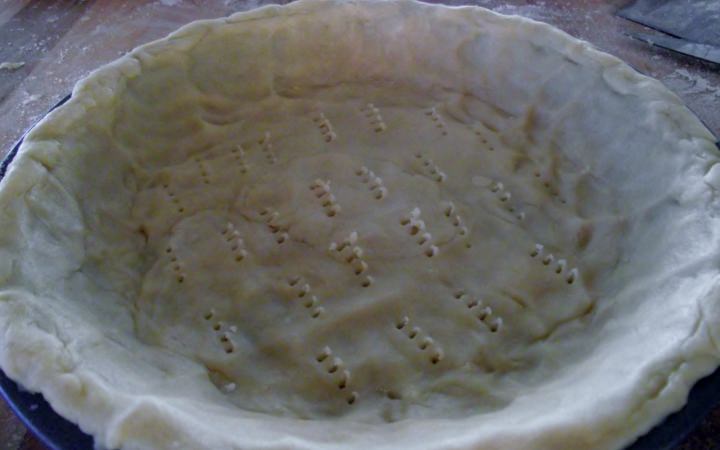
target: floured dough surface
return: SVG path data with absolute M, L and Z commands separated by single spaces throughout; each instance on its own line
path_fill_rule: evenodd
M 221 143 L 192 153 L 188 159 L 157 170 L 139 194 L 133 212 L 148 240 L 148 269 L 138 301 L 140 338 L 203 362 L 236 406 L 256 411 L 307 418 L 338 416 L 374 421 L 421 417 L 451 417 L 498 408 L 512 401 L 522 380 L 529 378 L 543 356 L 543 342 L 568 323 L 582 324 L 594 308 L 594 299 L 582 276 L 604 270 L 593 260 L 578 268 L 584 247 L 592 237 L 592 225 L 578 226 L 577 185 L 594 186 L 582 173 L 554 174 L 552 168 L 562 157 L 551 153 L 538 160 L 526 150 L 512 148 L 481 124 L 461 123 L 442 106 L 386 105 L 358 102 L 317 103 L 284 100 L 227 132 L 245 139 L 223 139 Z M 607 249 L 609 255 L 618 253 L 612 242 Z
M 663 85 L 547 25 L 474 8 L 449 8 L 412 2 L 304 0 L 186 26 L 167 38 L 139 48 L 78 84 L 69 103 L 48 116 L 29 134 L 0 188 L 0 288 L 0 365 L 9 376 L 45 396 L 57 411 L 94 435 L 100 447 L 133 449 L 188 448 L 375 448 L 620 449 L 684 403 L 689 386 L 718 365 L 718 159 L 712 136 Z

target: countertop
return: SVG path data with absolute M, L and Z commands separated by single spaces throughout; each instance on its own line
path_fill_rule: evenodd
M 143 0 L 130 1 L 94 0 L 4 0 L 0 6 L 0 145 L 0 158 L 4 157 L 24 131 L 41 118 L 49 108 L 70 92 L 75 82 L 97 67 L 113 60 L 139 44 L 162 37 L 182 25 L 196 19 L 220 17 L 268 3 L 287 3 L 261 0 Z M 473 4 L 490 8 L 502 13 L 520 15 L 550 23 L 626 61 L 642 73 L 657 78 L 682 98 L 716 136 L 720 136 L 720 70 L 716 66 L 649 46 L 626 37 L 624 31 L 654 32 L 613 15 L 629 0 L 505 0 L 446 0 L 441 3 L 456 5 Z M 39 450 L 45 448 L 31 436 L 0 400 L 0 450 Z M 720 406 L 676 450 L 706 450 L 720 448 Z

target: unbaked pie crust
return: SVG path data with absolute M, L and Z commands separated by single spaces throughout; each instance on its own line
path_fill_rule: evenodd
M 50 115 L 29 133 L 0 190 L 0 322 L 4 335 L 0 365 L 15 380 L 45 396 L 54 408 L 109 448 L 357 448 L 610 449 L 624 446 L 681 405 L 691 384 L 718 364 L 718 169 L 713 137 L 670 91 L 614 58 L 545 24 L 471 7 L 453 8 L 410 2 L 304 0 L 284 7 L 271 6 L 217 20 L 195 22 L 100 69 L 78 84 L 70 102 Z

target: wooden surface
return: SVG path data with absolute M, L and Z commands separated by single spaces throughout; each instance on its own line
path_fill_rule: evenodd
M 155 1 L 67 0 L 0 0 L 0 63 L 25 63 L 16 70 L 0 69 L 0 158 L 7 153 L 14 142 L 54 104 L 72 90 L 74 83 L 95 68 L 116 58 L 137 45 L 163 36 L 182 25 L 195 19 L 219 17 L 267 3 L 262 0 L 159 0 Z M 488 7 L 507 14 L 518 14 L 553 24 L 625 60 L 641 72 L 659 79 L 679 95 L 716 135 L 720 135 L 720 73 L 717 67 L 639 43 L 623 35 L 623 31 L 650 31 L 640 26 L 615 17 L 613 13 L 628 1 L 624 0 L 446 0 L 450 4 L 473 4 Z M 0 400 L 0 450 L 38 450 L 44 448 L 24 428 Z M 677 450 L 720 449 L 720 408 L 717 408 Z

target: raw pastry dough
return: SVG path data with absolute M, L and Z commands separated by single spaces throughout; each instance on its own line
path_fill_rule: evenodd
M 718 244 L 717 155 L 711 135 L 669 90 L 613 58 L 547 25 L 474 7 L 451 8 L 411 2 L 305 0 L 186 26 L 164 39 L 143 46 L 78 83 L 70 102 L 43 120 L 27 137 L 0 190 L 0 321 L 4 337 L 0 352 L 1 368 L 31 390 L 42 392 L 55 409 L 109 448 L 365 448 L 608 449 L 622 447 L 681 405 L 691 384 L 718 365 Z

